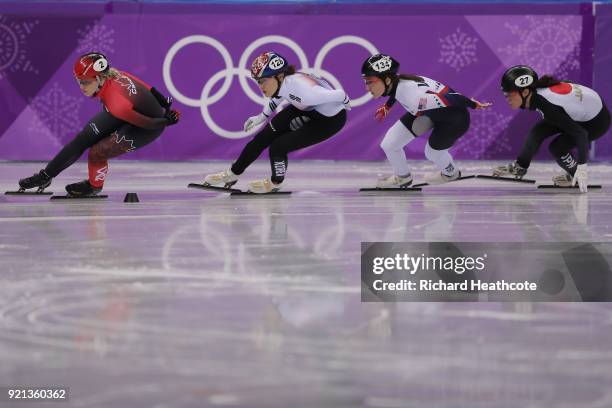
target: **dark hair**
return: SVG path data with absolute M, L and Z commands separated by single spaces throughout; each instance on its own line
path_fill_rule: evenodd
M 391 108 L 395 104 L 396 100 L 395 95 L 395 91 L 396 87 L 400 80 L 408 80 L 418 82 L 425 82 L 424 78 L 411 74 L 400 74 L 396 75 L 390 74 L 381 78 L 381 79 L 390 78 L 392 82 L 391 81 L 391 85 L 393 90 L 389 96 L 389 98 L 386 103 L 386 107 Z
M 411 74 L 399 74 L 398 77 L 402 80 L 409 80 L 417 82 L 425 82 L 424 78 Z
M 391 85 L 394 89 L 396 87 L 400 80 L 409 80 L 417 82 L 425 82 L 425 81 L 422 77 L 411 74 L 387 74 L 380 77 L 378 77 L 384 81 L 387 77 L 391 79 Z M 393 97 L 391 105 L 395 102 Z
M 535 82 L 532 86 L 532 87 L 537 88 L 547 88 L 562 83 L 562 81 L 558 80 L 558 79 L 551 75 L 544 75 L 536 81 Z
M 289 65 L 285 71 L 283 72 L 285 75 L 286 76 L 292 75 L 296 73 L 296 70 L 295 65 Z

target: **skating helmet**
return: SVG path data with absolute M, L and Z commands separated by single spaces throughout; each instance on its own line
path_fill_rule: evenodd
M 501 81 L 501 88 L 503 92 L 507 92 L 529 88 L 533 88 L 538 78 L 537 73 L 530 67 L 522 65 L 518 65 L 510 68 L 503 74 Z
M 251 67 L 251 77 L 256 80 L 262 78 L 268 78 L 287 71 L 289 67 L 288 61 L 283 57 L 277 53 L 273 52 L 264 52 L 253 61 Z
M 361 69 L 361 73 L 363 77 L 367 76 L 371 76 L 382 77 L 388 75 L 397 75 L 400 65 L 398 61 L 388 55 L 380 54 L 376 54 L 366 59 L 363 64 Z
M 103 54 L 92 52 L 79 57 L 75 63 L 74 68 L 74 75 L 79 79 L 94 79 L 101 74 L 109 71 L 109 63 L 107 59 Z

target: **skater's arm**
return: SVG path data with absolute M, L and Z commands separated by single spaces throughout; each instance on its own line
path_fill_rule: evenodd
M 450 91 L 445 93 L 441 92 L 440 94 L 434 94 L 437 96 L 445 103 L 445 106 L 465 107 L 468 108 L 475 109 L 479 106 L 474 100 L 470 99 L 459 93 L 454 92 Z
M 140 84 L 152 94 L 158 102 L 163 109 L 168 109 L 171 105 L 173 101 L 173 98 L 169 96 L 166 96 L 159 91 L 159 90 L 145 82 L 141 79 L 136 77 L 125 71 L 121 71 L 121 74 L 133 79 L 131 80 Z
M 264 106 L 264 109 L 262 113 L 267 117 L 270 117 L 280 104 L 282 100 L 281 98 L 271 98 L 268 104 Z
M 448 107 L 452 106 L 457 107 L 463 107 L 475 109 L 478 105 L 472 100 L 459 93 L 455 92 L 446 87 L 439 92 L 436 92 L 429 90 L 422 92 L 419 97 L 416 106 L 417 111 L 423 111 Z
M 131 102 L 124 98 L 111 98 L 105 105 L 110 114 L 117 118 L 125 121 L 135 126 L 147 129 L 157 129 L 166 126 L 169 122 L 166 117 L 156 118 L 149 117 L 134 110 L 134 107 Z
M 301 103 L 307 106 L 315 106 L 327 103 L 348 103 L 348 95 L 342 90 L 327 89 L 318 85 L 310 87 L 307 91 L 301 93 L 301 95 L 296 95 L 301 99 Z

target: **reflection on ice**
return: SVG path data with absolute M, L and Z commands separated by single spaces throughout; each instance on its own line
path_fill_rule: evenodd
M 164 163 L 165 174 L 153 163 L 117 162 L 107 182 L 108 201 L 51 203 L 48 198 L 0 197 L 0 385 L 57 384 L 70 387 L 72 407 L 200 407 L 204 406 L 303 407 L 484 406 L 488 407 L 557 406 L 603 407 L 612 405 L 610 364 L 611 308 L 607 304 L 445 303 L 360 303 L 360 242 L 385 241 L 593 242 L 610 240 L 612 220 L 607 166 L 591 166 L 589 179 L 604 184 L 604 190 L 586 195 L 538 193 L 535 187 L 473 179 L 427 189 L 414 196 L 359 195 L 358 188 L 372 186 L 385 163 L 291 162 L 286 187 L 295 192 L 286 199 L 231 199 L 225 195 L 186 189 L 187 184 L 218 167 L 220 163 Z M 39 167 L 32 163 L 1 164 L 0 189 L 11 190 L 19 177 Z M 85 166 L 75 165 L 53 183 L 54 190 L 85 174 Z M 548 184 L 553 165 L 535 164 L 529 175 Z M 239 184 L 269 171 L 265 161 L 254 166 Z M 488 172 L 492 163 L 464 163 L 466 173 Z M 542 278 L 554 292 L 559 277 L 552 270 Z M 141 203 L 124 204 L 122 200 L 126 192 L 137 192 Z M 417 179 L 431 169 L 417 162 L 414 173 Z

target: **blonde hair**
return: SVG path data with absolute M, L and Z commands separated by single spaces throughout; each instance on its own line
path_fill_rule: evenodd
M 103 78 L 116 78 L 122 75 L 120 73 L 117 69 L 110 67 L 107 72 L 100 75 Z

